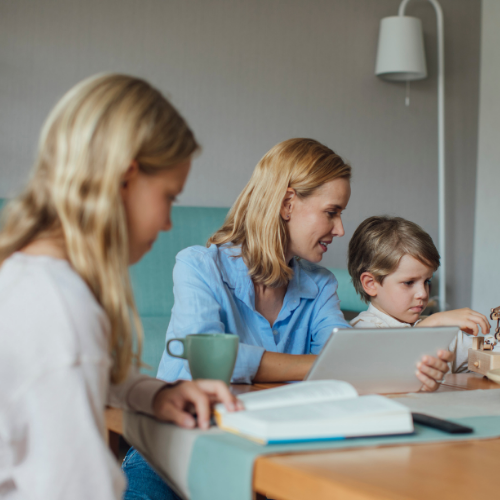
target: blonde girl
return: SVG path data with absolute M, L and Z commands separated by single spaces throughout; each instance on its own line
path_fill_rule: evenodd
M 193 418 L 186 410 L 191 403 L 197 410 L 200 427 L 208 427 L 209 399 L 218 399 L 232 409 L 238 404 L 221 382 L 205 381 L 172 385 L 139 374 L 142 329 L 134 304 L 127 267 L 140 259 L 151 247 L 159 231 L 170 230 L 170 204 L 181 191 L 190 169 L 190 159 L 198 147 L 190 128 L 168 101 L 145 81 L 122 75 L 99 75 L 79 83 L 58 102 L 43 126 L 36 163 L 25 191 L 5 208 L 0 240 L 0 492 L 7 497 L 53 499 L 121 498 L 125 482 L 105 443 L 104 407 L 107 402 L 189 427 L 196 425 Z

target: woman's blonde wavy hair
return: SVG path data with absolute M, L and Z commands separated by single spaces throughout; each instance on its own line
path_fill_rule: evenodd
M 137 161 L 142 172 L 150 175 L 188 160 L 198 148 L 194 135 L 182 117 L 160 92 L 141 79 L 119 74 L 103 74 L 86 79 L 69 90 L 55 106 L 42 128 L 36 162 L 26 189 L 5 207 L 3 228 L 0 234 L 0 264 L 14 252 L 19 250 L 38 238 L 53 235 L 62 235 L 71 265 L 85 281 L 106 313 L 111 325 L 109 351 L 112 359 L 111 382 L 118 383 L 124 379 L 132 363 L 140 364 L 142 340 L 142 328 L 135 306 L 128 273 L 129 262 L 127 224 L 126 216 L 120 193 L 121 180 L 133 160 Z M 133 331 L 137 334 L 137 346 L 134 353 Z
M 273 147 L 258 163 L 250 180 L 231 209 L 223 225 L 209 240 L 207 244 L 222 245 L 228 243 L 232 246 L 241 245 L 241 254 L 248 268 L 250 276 L 255 283 L 270 287 L 276 287 L 287 284 L 293 276 L 293 272 L 286 261 L 286 253 L 289 243 L 288 227 L 279 213 L 288 187 L 294 189 L 298 197 L 303 199 L 309 197 L 320 187 L 328 182 L 338 178 L 351 179 L 351 167 L 343 161 L 341 157 L 324 145 L 312 139 L 295 138 L 282 142 Z

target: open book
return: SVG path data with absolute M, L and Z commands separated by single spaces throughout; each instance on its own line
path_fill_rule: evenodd
M 272 389 L 249 393 L 238 397 L 245 405 L 245 411 L 235 412 L 227 412 L 221 403 L 215 407 L 215 415 L 218 426 L 222 429 L 264 444 L 321 440 L 332 440 L 353 437 L 413 433 L 413 423 L 410 410 L 401 404 L 379 395 L 359 396 L 351 385 L 342 381 L 324 380 L 300 382 Z

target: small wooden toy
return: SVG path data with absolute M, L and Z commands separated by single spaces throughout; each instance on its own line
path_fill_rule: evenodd
M 500 306 L 496 308 L 492 308 L 491 311 L 490 318 L 497 321 L 497 326 L 495 330 L 495 334 L 494 334 L 497 341 L 500 341 Z
M 491 310 L 490 318 L 497 321 L 497 327 L 494 335 L 488 335 L 484 337 L 474 337 L 472 340 L 472 348 L 469 349 L 468 356 L 468 369 L 475 372 L 485 375 L 488 371 L 500 368 L 500 353 L 488 352 L 486 351 L 493 351 L 494 347 L 500 339 L 500 306 Z
M 494 347 L 497 343 L 497 341 L 493 335 L 488 335 L 484 337 L 483 348 L 483 350 L 493 350 Z
M 475 350 L 482 350 L 482 348 L 484 341 L 484 337 L 473 337 L 472 340 L 472 349 Z

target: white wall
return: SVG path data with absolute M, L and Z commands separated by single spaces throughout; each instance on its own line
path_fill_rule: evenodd
M 119 71 L 143 76 L 165 91 L 191 124 L 203 146 L 203 154 L 197 160 L 181 203 L 186 205 L 230 206 L 249 178 L 256 163 L 271 146 L 284 139 L 300 136 L 318 138 L 353 164 L 353 195 L 345 215 L 346 237 L 332 245 L 323 263 L 344 268 L 348 240 L 359 223 L 367 216 L 384 213 L 403 216 L 420 224 L 437 240 L 436 22 L 434 12 L 428 1 L 413 0 L 406 13 L 422 18 L 428 55 L 429 79 L 411 85 L 411 107 L 404 107 L 405 84 L 385 83 L 374 76 L 376 46 L 380 19 L 397 13 L 399 0 L 20 0 L 0 3 L 0 196 L 12 195 L 22 186 L 32 162 L 37 135 L 44 118 L 59 96 L 80 79 L 100 71 Z M 476 156 L 480 11 L 480 0 L 441 0 L 445 19 L 447 96 L 448 220 L 448 298 L 453 306 L 470 305 Z
M 473 286 L 472 307 L 488 315 L 491 308 L 500 306 L 500 96 L 499 92 L 500 74 L 500 2 L 496 0 L 483 0 L 482 12 L 481 60 L 478 160 L 474 249 Z

